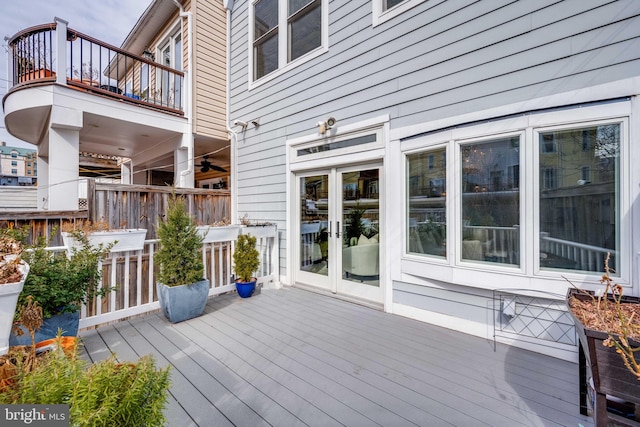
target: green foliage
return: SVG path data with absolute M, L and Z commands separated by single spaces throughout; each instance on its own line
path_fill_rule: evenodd
M 358 238 L 366 232 L 365 227 L 363 221 L 363 216 L 366 211 L 366 208 L 361 208 L 358 204 L 347 212 L 346 217 L 346 227 L 344 235 L 345 243 L 349 246 L 352 238 Z
M 421 238 L 422 245 L 425 246 L 425 245 L 442 246 L 442 245 L 446 238 L 446 226 L 443 224 L 434 222 L 430 220 L 418 226 L 418 232 Z
M 238 237 L 233 255 L 234 269 L 239 280 L 243 282 L 251 282 L 253 278 L 253 274 L 258 268 L 260 264 L 259 252 L 256 248 L 256 237 L 252 236 L 249 234 L 240 234 Z
M 203 237 L 198 233 L 194 219 L 187 212 L 183 197 L 178 196 L 174 193 L 168 198 L 168 207 L 165 219 L 159 223 L 157 231 L 160 243 L 160 247 L 154 258 L 160 268 L 158 278 L 159 282 L 168 286 L 189 285 L 203 280 L 203 266 L 201 250 Z
M 96 363 L 86 368 L 86 362 L 78 358 L 77 353 L 68 358 L 60 348 L 47 354 L 38 363 L 35 369 L 29 372 L 24 372 L 19 369 L 15 385 L 0 392 L 0 404 L 70 404 L 71 426 L 162 426 L 166 422 L 163 413 L 169 386 L 169 367 L 162 369 L 156 369 L 154 360 L 150 355 L 142 357 L 137 363 L 117 363 L 114 357 Z
M 79 247 L 73 249 L 70 257 L 65 253 L 57 253 L 47 250 L 47 240 L 43 237 L 38 238 L 36 244 L 28 250 L 23 252 L 22 257 L 30 266 L 30 271 L 18 301 L 18 307 L 27 306 L 27 297 L 32 296 L 34 301 L 37 301 L 42 308 L 45 319 L 60 313 L 77 311 L 81 305 L 97 296 L 103 296 L 114 289 L 100 286 L 101 274 L 100 262 L 109 251 L 112 245 L 106 245 L 92 246 L 83 231 L 76 231 L 71 234 L 80 243 Z M 20 314 L 18 309 L 16 319 Z

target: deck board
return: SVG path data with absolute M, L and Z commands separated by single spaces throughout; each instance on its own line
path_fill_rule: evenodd
M 300 289 L 286 287 L 281 290 L 265 290 L 259 295 L 245 300 L 232 293 L 210 299 L 204 316 L 176 324 L 169 323 L 158 313 L 83 332 L 84 358 L 93 361 L 102 360 L 114 352 L 119 360 L 134 360 L 145 354 L 153 354 L 159 366 L 172 365 L 170 396 L 165 412 L 170 426 L 192 425 L 281 426 L 374 426 L 482 426 L 593 426 L 592 420 L 578 414 L 578 365 L 524 350 L 499 344 L 494 352 L 493 342 Z

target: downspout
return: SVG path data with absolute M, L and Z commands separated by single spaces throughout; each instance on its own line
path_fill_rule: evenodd
M 237 133 L 229 126 L 230 122 L 230 114 L 231 62 L 231 15 L 234 3 L 234 0 L 223 0 L 223 4 L 226 10 L 226 102 L 226 129 L 229 135 L 230 141 L 230 159 L 231 169 L 230 182 L 231 198 L 230 215 L 232 224 L 237 222 L 233 219 L 237 217 L 237 170 L 236 166 L 237 152 Z
M 180 182 L 182 182 L 183 178 L 194 173 L 194 145 L 195 143 L 193 133 L 193 60 L 193 37 L 192 16 L 192 12 L 185 12 L 183 7 L 177 0 L 173 0 L 174 4 L 179 8 L 179 14 L 180 18 L 187 18 L 187 47 L 188 53 L 187 72 L 188 70 L 187 81 L 188 90 L 187 88 L 188 103 L 186 103 L 188 107 L 187 117 L 189 130 L 190 134 L 191 142 L 187 148 L 187 169 L 181 172 L 180 173 Z

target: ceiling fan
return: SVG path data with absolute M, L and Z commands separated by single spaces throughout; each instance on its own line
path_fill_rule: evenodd
M 208 155 L 204 155 L 200 164 L 196 164 L 195 166 L 199 166 L 201 168 L 201 172 L 204 173 L 209 171 L 210 170 L 222 172 L 227 172 L 227 170 L 219 166 L 213 164 L 208 160 L 209 156 Z

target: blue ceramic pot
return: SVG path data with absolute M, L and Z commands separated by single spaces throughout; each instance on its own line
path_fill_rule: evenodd
M 255 289 L 256 285 L 256 281 L 255 280 L 251 282 L 244 282 L 236 281 L 236 286 L 237 292 L 240 297 L 245 298 L 251 297 Z

